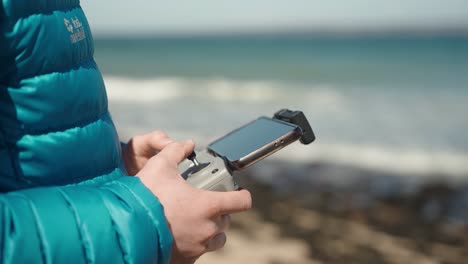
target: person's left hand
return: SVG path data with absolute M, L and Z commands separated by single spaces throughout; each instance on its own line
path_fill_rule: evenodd
M 126 169 L 129 175 L 136 175 L 145 165 L 149 159 L 155 155 L 165 147 L 174 141 L 163 132 L 159 131 L 153 131 L 153 132 L 141 135 L 137 135 L 130 139 L 128 143 L 123 146 L 122 150 L 122 154 Z

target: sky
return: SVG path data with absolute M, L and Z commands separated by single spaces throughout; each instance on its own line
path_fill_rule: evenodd
M 153 0 L 134 0 L 130 1 L 116 0 L 80 0 L 95 34 L 116 34 L 120 35 L 150 33 L 173 34 L 196 33 L 213 33 L 263 31 L 306 30 L 370 30 L 416 28 L 427 29 L 456 28 L 468 29 L 468 0 L 325 0 L 210 0 L 188 1 Z

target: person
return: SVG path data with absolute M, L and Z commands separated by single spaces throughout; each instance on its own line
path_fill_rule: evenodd
M 251 207 L 250 193 L 245 190 L 221 193 L 198 189 L 185 182 L 177 170 L 177 165 L 194 150 L 193 141 L 175 141 L 160 131 L 136 136 L 122 146 L 108 110 L 107 99 L 103 79 L 93 58 L 93 41 L 89 26 L 78 0 L 40 0 L 36 1 L 4 0 L 0 6 L 0 263 L 169 263 L 193 263 L 201 254 L 222 248 L 226 240 L 225 232 L 230 222 L 230 214 L 247 210 Z

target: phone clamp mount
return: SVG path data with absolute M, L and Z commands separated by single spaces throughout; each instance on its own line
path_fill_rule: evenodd
M 231 191 L 238 190 L 239 186 L 232 175 L 234 171 L 223 158 L 207 149 L 205 149 L 196 153 L 196 159 L 195 156 L 195 152 L 190 155 L 189 158 L 183 161 L 179 164 L 178 169 L 184 179 L 189 183 L 198 188 L 213 191 Z M 309 144 L 315 140 L 315 136 L 309 123 L 304 114 L 300 111 L 293 111 L 286 109 L 282 109 L 274 114 L 273 119 L 277 119 L 286 122 L 297 125 L 301 128 L 302 132 L 301 138 L 299 139 L 302 144 Z

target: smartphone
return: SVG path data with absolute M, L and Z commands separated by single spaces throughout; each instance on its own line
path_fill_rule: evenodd
M 302 130 L 299 126 L 276 119 L 265 117 L 261 117 L 239 128 L 216 140 L 208 145 L 208 150 L 214 154 L 223 158 L 228 164 L 232 170 L 242 170 L 288 145 L 297 140 L 302 136 Z

